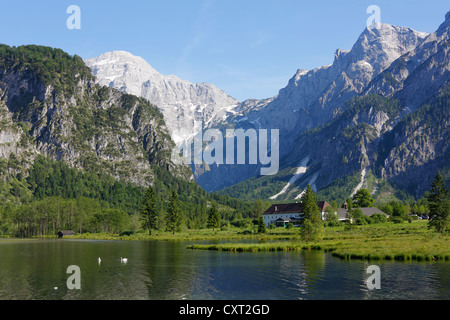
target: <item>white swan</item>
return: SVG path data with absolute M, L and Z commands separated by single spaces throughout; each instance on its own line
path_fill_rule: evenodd
M 99 256 L 98 258 L 98 262 L 100 265 L 101 261 L 101 258 Z
M 123 263 L 127 263 L 128 259 L 126 258 L 122 258 L 121 256 L 121 262 Z

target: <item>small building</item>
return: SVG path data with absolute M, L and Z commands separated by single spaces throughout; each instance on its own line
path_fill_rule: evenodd
M 292 223 L 295 226 L 299 226 L 303 215 L 303 205 L 300 203 L 290 203 L 286 204 L 277 204 L 273 205 L 263 213 L 263 217 L 266 227 L 273 223 L 276 226 L 285 227 L 288 223 Z M 330 206 L 326 201 L 321 201 L 317 203 L 320 210 L 322 219 L 324 219 L 325 215 L 325 209 Z
M 57 235 L 58 235 L 59 238 L 63 238 L 65 236 L 71 236 L 75 235 L 75 232 L 72 230 L 61 230 L 63 231 L 59 231 Z
M 362 212 L 364 216 L 369 216 L 369 217 L 375 214 L 380 214 L 385 215 L 387 219 L 390 216 L 376 207 L 365 207 L 361 208 L 357 207 L 359 208 L 352 208 L 355 209 L 360 209 Z M 344 202 L 343 206 L 337 210 L 336 214 L 338 215 L 338 220 L 341 221 L 347 220 L 347 213 L 348 209 L 347 204 L 348 203 Z
M 277 227 L 285 227 L 290 223 L 294 224 L 292 225 L 298 224 L 298 221 L 296 219 L 284 218 L 280 218 L 276 220 L 274 224 Z

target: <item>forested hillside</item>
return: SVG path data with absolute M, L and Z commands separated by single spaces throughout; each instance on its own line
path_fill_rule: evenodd
M 208 205 L 214 200 L 221 204 L 225 219 L 232 219 L 238 209 L 240 217 L 251 215 L 251 205 L 225 196 L 210 195 L 197 185 L 188 166 L 175 164 L 171 160 L 171 152 L 174 144 L 169 135 L 161 112 L 147 100 L 98 85 L 91 71 L 78 56 L 71 56 L 59 49 L 37 46 L 12 47 L 0 45 L 0 233 L 19 236 L 54 235 L 59 229 L 73 229 L 79 232 L 121 232 L 131 228 L 140 228 L 139 213 L 143 195 L 148 187 L 152 185 L 160 199 L 160 210 L 163 217 L 172 189 L 179 193 L 184 228 L 202 226 Z

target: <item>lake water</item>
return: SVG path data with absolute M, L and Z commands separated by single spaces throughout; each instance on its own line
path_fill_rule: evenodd
M 207 300 L 296 300 L 300 299 L 315 300 L 361 300 L 368 299 L 437 300 L 450 299 L 450 262 L 425 262 L 421 263 L 344 261 L 320 251 L 253 253 L 240 253 L 188 250 L 185 246 L 193 242 L 116 241 L 64 240 L 12 240 L 0 241 L 0 300 Z M 371 275 L 366 273 L 367 267 L 373 264 L 379 265 L 381 274 L 380 281 L 381 289 L 368 290 L 365 280 Z M 80 268 L 81 289 L 68 290 L 67 281 L 71 274 L 67 273 L 67 268 L 73 264 Z M 121 263 L 120 257 L 129 258 L 126 264 Z M 102 259 L 101 264 L 97 262 L 98 256 Z

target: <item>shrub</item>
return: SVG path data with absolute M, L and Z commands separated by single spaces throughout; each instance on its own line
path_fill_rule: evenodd
M 404 221 L 401 217 L 395 216 L 397 217 L 393 217 L 392 216 L 391 221 L 396 224 L 403 223 Z
M 363 216 L 362 218 L 358 218 L 355 220 L 355 224 L 358 225 L 364 225 L 368 224 L 366 220 L 366 218 L 365 220 Z
M 250 219 L 239 219 L 232 221 L 230 224 L 238 228 L 251 228 L 252 223 Z
M 340 225 L 340 222 L 338 221 L 331 221 L 327 223 L 327 226 L 330 227 L 336 227 Z
M 378 213 L 376 213 L 371 216 L 371 218 L 373 223 L 383 223 L 387 222 L 387 219 L 385 215 Z
M 124 231 L 119 234 L 121 236 L 130 236 L 134 234 L 136 232 L 132 231 Z

